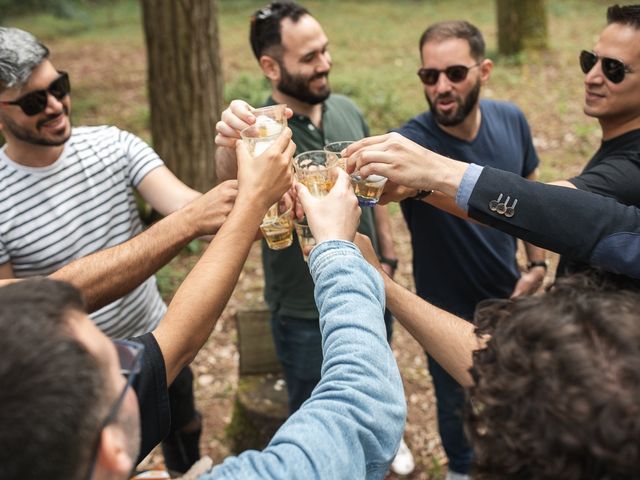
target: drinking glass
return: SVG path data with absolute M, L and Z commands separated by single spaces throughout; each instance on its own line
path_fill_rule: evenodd
M 299 243 L 302 250 L 304 260 L 308 262 L 308 255 L 306 251 L 305 252 L 305 247 L 312 247 L 316 245 L 316 241 L 312 234 L 311 229 L 308 224 L 307 217 L 305 216 L 300 220 L 294 221 L 294 224 Z
M 340 141 L 334 142 L 325 145 L 324 150 L 331 153 L 335 154 L 338 159 L 338 164 L 342 169 L 346 170 L 346 163 L 342 157 L 341 152 L 349 146 L 355 142 L 352 141 Z
M 387 178 L 379 175 L 371 175 L 364 179 L 360 176 L 358 172 L 354 172 L 351 176 L 352 185 L 360 206 L 372 206 L 378 203 L 380 197 L 384 189 Z M 346 169 L 346 163 L 340 153 L 346 148 L 354 142 L 350 141 L 332 142 L 324 147 L 325 151 L 333 153 L 338 157 L 341 168 Z
M 276 206 L 276 216 L 269 218 L 265 218 L 260 226 L 261 230 L 269 248 L 273 250 L 280 250 L 289 247 L 293 241 L 293 233 L 292 202 L 287 206 L 282 199 Z
M 279 137 L 283 129 L 287 127 L 287 120 L 285 114 L 286 104 L 280 104 L 251 110 L 256 117 L 256 122 L 252 125 L 244 129 L 240 133 L 241 139 L 245 144 L 250 154 L 253 158 L 257 157 L 270 147 Z M 276 203 L 269 208 L 264 218 L 264 221 L 271 220 L 278 216 L 278 207 Z
M 355 194 L 358 200 L 359 206 L 373 206 L 377 204 L 384 189 L 387 178 L 379 175 L 370 175 L 363 179 L 358 173 L 351 174 L 351 179 Z
M 272 128 L 273 122 L 277 123 L 281 125 L 280 131 L 287 126 L 287 121 L 285 113 L 286 109 L 286 104 L 278 104 L 250 110 L 256 118 L 256 124 L 263 126 L 267 129 L 265 135 L 269 135 L 268 129 Z
M 319 197 L 327 195 L 335 183 L 337 177 L 338 159 L 335 154 L 321 150 L 312 150 L 299 154 L 294 158 L 293 163 L 296 177 L 298 181 L 306 186 L 312 195 Z

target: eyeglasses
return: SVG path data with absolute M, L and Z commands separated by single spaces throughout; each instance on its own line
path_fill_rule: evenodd
M 113 343 L 116 348 L 120 363 L 121 374 L 127 378 L 127 382 L 117 400 L 112 407 L 104 421 L 102 427 L 103 428 L 112 422 L 115 418 L 119 410 L 126 395 L 127 390 L 131 387 L 136 376 L 140 373 L 142 360 L 142 356 L 144 351 L 144 345 L 139 343 L 122 340 L 114 340 Z
M 613 58 L 599 56 L 593 52 L 582 50 L 579 57 L 580 66 L 584 74 L 586 74 L 597 64 L 598 60 L 601 60 L 601 66 L 603 74 L 609 81 L 616 84 L 621 83 L 624 79 L 626 73 L 633 73 L 632 70 L 621 61 Z
M 0 104 L 9 105 L 18 105 L 27 116 L 33 116 L 42 112 L 45 110 L 48 102 L 48 94 L 54 96 L 57 100 L 61 100 L 70 93 L 70 83 L 68 74 L 65 72 L 60 72 L 60 76 L 49 85 L 46 89 L 36 90 L 28 93 L 13 101 L 0 101 Z
M 454 83 L 458 83 L 464 81 L 467 77 L 469 70 L 480 65 L 480 63 L 477 63 L 469 67 L 462 65 L 456 65 L 450 66 L 442 70 L 431 68 L 422 68 L 418 70 L 417 74 L 424 85 L 434 86 L 438 81 L 441 73 L 444 73 L 449 80 Z
M 88 480 L 92 479 L 98 448 L 100 444 L 101 433 L 103 429 L 114 421 L 124 401 L 128 389 L 132 386 L 135 379 L 141 370 L 144 346 L 140 343 L 123 340 L 113 340 L 113 343 L 116 348 L 120 363 L 121 374 L 128 380 L 124 387 L 101 424 L 98 433 L 98 437 L 95 444 L 87 477 Z

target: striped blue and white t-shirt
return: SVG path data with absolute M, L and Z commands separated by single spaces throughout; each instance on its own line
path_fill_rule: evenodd
M 60 157 L 52 165 L 40 168 L 26 167 L 13 162 L 2 149 L 0 153 L 0 264 L 11 263 L 15 276 L 21 278 L 52 273 L 73 260 L 124 242 L 142 231 L 133 191 L 150 171 L 163 165 L 162 161 L 148 145 L 133 134 L 108 126 L 75 128 Z M 155 277 L 151 277 L 131 293 L 90 315 L 98 327 L 113 338 L 125 338 L 140 335 L 153 329 L 164 315 L 166 308 L 157 289 Z

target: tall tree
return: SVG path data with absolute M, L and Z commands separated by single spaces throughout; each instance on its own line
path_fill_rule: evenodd
M 500 54 L 511 55 L 526 50 L 547 49 L 547 20 L 545 0 L 497 0 L 498 46 Z
M 151 127 L 154 147 L 173 172 L 183 181 L 194 188 L 204 192 L 215 184 L 214 148 L 213 137 L 223 104 L 223 80 L 220 60 L 216 4 L 215 0 L 141 0 L 148 57 L 148 82 L 151 111 Z

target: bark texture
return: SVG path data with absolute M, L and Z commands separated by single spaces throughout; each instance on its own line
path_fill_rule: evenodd
M 141 0 L 145 35 L 148 54 L 148 82 L 151 117 L 151 127 L 154 148 L 172 171 L 185 183 L 200 191 L 209 190 L 215 183 L 214 144 L 215 126 L 223 106 L 223 80 L 219 51 L 216 0 Z

